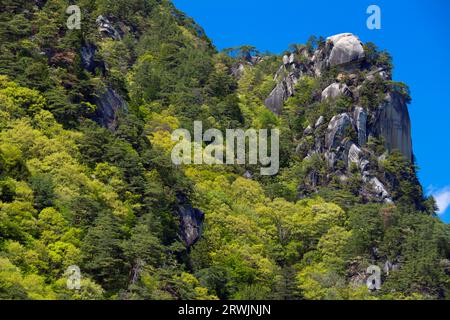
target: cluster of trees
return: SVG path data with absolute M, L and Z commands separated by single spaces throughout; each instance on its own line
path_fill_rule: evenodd
M 390 154 L 376 169 L 380 179 L 391 179 L 396 205 L 364 204 L 358 193 L 360 178 L 356 173 L 346 184 L 327 180 L 327 165 L 319 156 L 305 160 L 295 150 L 305 128 L 316 121 L 319 112 L 328 120 L 335 114 L 350 107 L 345 99 L 334 105 L 315 102 L 317 94 L 336 75 L 333 69 L 319 79 L 305 78 L 297 84 L 297 94 L 288 101 L 282 116 L 277 117 L 264 107 L 263 102 L 275 85 L 273 75 L 281 65 L 281 56 L 268 55 L 256 65 L 244 63 L 245 72 L 236 80 L 231 70 L 257 52 L 253 47 L 245 46 L 218 54 L 200 27 L 166 0 L 115 0 L 79 1 L 83 16 L 82 30 L 67 30 L 65 11 L 70 2 L 65 0 L 29 1 L 6 1 L 2 2 L 0 27 L 0 299 L 413 299 L 449 298 L 449 277 L 450 229 L 434 216 L 434 202 L 424 200 L 414 167 L 397 153 Z M 261 177 L 253 166 L 173 166 L 170 157 L 172 131 L 180 127 L 190 129 L 194 120 L 203 120 L 203 128 L 279 128 L 281 132 L 281 171 L 276 177 Z M 202 237 L 194 246 L 187 248 L 179 235 L 180 223 L 175 213 L 181 193 L 206 214 Z M 108 86 L 125 99 L 129 108 L 117 114 L 117 125 L 112 131 L 98 125 L 95 100 Z M 373 263 L 382 267 L 387 263 L 393 268 L 383 278 L 382 291 L 369 293 L 360 273 Z M 406 95 L 408 89 L 399 83 L 375 83 L 373 88 L 362 88 L 368 108 L 376 104 L 380 94 L 389 86 Z M 121 40 L 110 39 L 97 33 L 95 18 L 102 14 L 121 30 Z M 71 290 L 66 286 L 68 266 L 79 265 L 82 275 L 81 290 Z M 368 64 L 385 65 L 391 60 L 386 53 L 379 53 L 373 45 L 367 45 Z M 80 52 L 88 46 L 95 47 L 95 68 L 86 70 Z M 312 52 L 324 45 L 323 39 L 311 38 L 306 45 L 293 48 Z M 384 153 L 383 144 L 373 139 L 368 145 L 376 156 Z M 325 183 L 309 191 L 306 181 L 312 176 Z M 242 178 L 246 169 L 255 174 L 252 179 Z M 305 150 L 315 141 L 305 141 Z

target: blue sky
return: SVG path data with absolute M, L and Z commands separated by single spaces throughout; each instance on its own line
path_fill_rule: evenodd
M 410 86 L 413 101 L 409 108 L 412 124 L 414 152 L 420 169 L 419 176 L 425 191 L 435 195 L 443 212 L 439 215 L 447 222 L 450 222 L 450 171 L 449 167 L 450 149 L 450 1 L 446 0 L 371 0 L 343 0 L 339 1 L 325 0 L 316 1 L 302 0 L 174 0 L 175 5 L 198 22 L 219 49 L 245 44 L 254 45 L 261 51 L 282 52 L 292 43 L 305 43 L 310 35 L 325 36 L 346 32 L 350 32 L 359 36 L 363 42 L 373 41 L 379 48 L 388 50 L 394 58 L 394 80 L 405 82 Z M 369 30 L 365 25 L 369 15 L 365 13 L 370 4 L 378 5 L 381 9 L 381 30 Z

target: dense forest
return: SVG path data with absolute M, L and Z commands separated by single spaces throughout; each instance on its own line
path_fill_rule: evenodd
M 306 44 L 293 44 L 281 55 L 262 53 L 248 45 L 218 52 L 202 28 L 167 0 L 79 0 L 76 4 L 81 10 L 81 29 L 68 29 L 66 9 L 75 2 L 63 0 L 0 0 L 0 299 L 434 299 L 450 299 L 450 227 L 438 219 L 434 199 L 425 196 L 418 181 L 414 157 L 389 146 L 375 129 L 366 141 L 348 126 L 329 133 L 330 125 L 357 109 L 374 114 L 387 95 L 398 96 L 406 105 L 410 99 L 407 85 L 392 81 L 392 58 L 371 43 L 367 43 L 356 67 L 320 66 L 320 72 L 313 72 L 312 62 L 328 55 L 329 40 L 312 36 Z M 173 165 L 171 132 L 181 127 L 192 131 L 194 121 L 202 121 L 204 129 L 251 128 L 277 128 L 281 131 L 280 170 L 276 176 L 261 176 L 257 165 Z M 366 158 L 364 171 L 348 156 L 328 162 L 331 151 L 337 156 L 353 140 L 352 149 Z M 369 291 L 366 284 L 368 266 L 379 266 L 383 272 L 381 289 Z M 82 276 L 80 289 L 73 290 L 67 287 L 68 267 L 78 265 Z M 282 110 L 266 107 L 281 85 L 290 87 L 282 102 Z M 357 93 L 323 99 L 325 90 L 335 83 Z M 300 74 L 293 84 L 289 81 L 292 65 Z

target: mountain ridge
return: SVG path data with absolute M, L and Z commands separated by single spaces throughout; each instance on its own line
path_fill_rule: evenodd
M 312 37 L 305 45 L 295 45 L 284 55 L 261 55 L 250 45 L 218 53 L 202 28 L 166 0 L 79 0 L 82 17 L 80 30 L 68 30 L 66 8 L 72 3 L 64 0 L 4 1 L 0 19 L 0 299 L 337 299 L 449 299 L 450 229 L 437 218 L 434 199 L 425 197 L 418 181 L 412 151 L 407 103 L 410 99 L 407 85 L 391 81 L 392 60 L 387 52 L 380 52 L 373 43 L 362 44 L 355 35 L 341 34 L 328 39 Z M 170 154 L 174 144 L 170 133 L 180 128 L 193 131 L 193 121 L 202 121 L 204 129 L 251 128 L 280 130 L 280 173 L 270 178 L 259 175 L 258 165 L 213 166 L 173 165 Z M 366 289 L 366 269 L 377 265 L 383 272 L 381 289 L 373 292 Z M 78 266 L 82 276 L 79 291 L 66 287 L 73 265 Z
M 371 137 L 381 138 L 389 152 L 398 149 L 406 159 L 412 160 L 411 124 L 407 107 L 407 102 L 410 98 L 392 88 L 387 91 L 385 98 L 380 101 L 380 106 L 368 111 L 367 106 L 363 109 L 360 105 L 366 103 L 359 97 L 364 85 L 367 86 L 367 82 L 382 81 L 391 81 L 391 67 L 389 63 L 372 66 L 366 59 L 366 54 L 361 41 L 350 32 L 329 37 L 326 41 L 319 44 L 319 48 L 309 55 L 305 47 L 298 51 L 282 57 L 283 64 L 274 77 L 277 84 L 264 103 L 271 110 L 277 114 L 281 114 L 282 106 L 287 99 L 295 95 L 295 86 L 303 76 L 317 77 L 330 68 L 335 68 L 338 73 L 336 80 L 324 89 L 321 94 L 321 103 L 329 99 L 332 103 L 341 96 L 352 100 L 352 107 L 349 113 L 342 113 L 333 117 L 328 125 L 325 140 L 325 157 L 332 168 L 335 164 L 336 158 L 340 158 L 349 163 L 356 163 L 360 168 L 366 182 L 370 183 L 382 199 L 388 202 L 392 202 L 383 184 L 375 177 L 369 178 L 367 167 L 370 162 L 366 159 L 359 159 L 363 156 L 361 149 Z M 349 127 L 357 131 L 358 140 L 344 147 L 340 141 L 335 141 L 336 133 L 342 141 L 344 131 Z M 310 135 L 316 129 L 323 124 L 323 116 L 319 115 L 316 122 L 311 123 L 305 130 L 304 135 Z M 308 150 L 308 158 L 315 152 L 324 153 L 323 142 L 319 141 L 314 150 Z M 330 150 L 340 146 L 345 149 L 344 155 L 337 155 Z M 362 80 L 358 79 L 356 72 L 366 69 L 367 76 Z M 278 82 L 277 80 L 283 73 L 287 74 Z M 304 61 L 298 62 L 297 56 L 301 57 Z M 297 151 L 303 146 L 299 144 Z

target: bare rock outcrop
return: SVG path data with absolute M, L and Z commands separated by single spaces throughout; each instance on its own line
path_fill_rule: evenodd
M 128 106 L 125 100 L 120 96 L 111 88 L 108 87 L 105 92 L 99 94 L 95 101 L 97 107 L 95 117 L 96 122 L 103 126 L 112 130 L 115 130 L 117 127 L 117 120 L 118 114 L 122 111 L 128 111 Z
M 336 35 L 327 38 L 327 42 L 332 44 L 332 49 L 330 55 L 328 59 L 328 63 L 330 67 L 342 65 L 361 60 L 365 57 L 363 45 L 359 38 L 354 35 L 350 33 L 344 33 Z
M 360 146 L 364 146 L 366 144 L 367 140 L 367 113 L 364 108 L 360 107 L 356 107 L 354 113 L 354 119 L 356 126 L 358 134 L 358 143 Z
M 304 74 L 300 67 L 297 63 L 295 59 L 295 54 L 283 56 L 283 65 L 279 69 L 274 78 L 277 82 L 276 86 L 272 91 L 269 96 L 264 103 L 266 107 L 276 114 L 281 114 L 283 107 L 284 103 L 287 99 L 295 94 L 295 87 L 302 75 Z
M 284 83 L 283 81 L 278 83 L 271 93 L 269 97 L 265 100 L 265 103 L 266 107 L 276 114 L 281 114 L 283 106 L 285 101 L 288 97 L 288 91 L 285 82 Z
M 282 59 L 282 65 L 275 76 L 277 83 L 275 87 L 265 101 L 265 106 L 277 114 L 280 114 L 284 103 L 287 99 L 295 94 L 295 86 L 300 78 L 305 75 L 312 76 L 320 76 L 324 70 L 331 67 L 340 66 L 345 69 L 354 63 L 357 63 L 364 59 L 365 55 L 361 41 L 355 36 L 349 33 L 345 33 L 329 37 L 324 48 L 316 50 L 313 54 L 309 54 L 306 50 L 298 53 L 292 53 L 288 55 L 284 55 Z M 338 92 L 350 96 L 351 92 L 348 88 L 339 88 L 331 87 L 329 94 L 337 96 Z M 297 54 L 301 56 L 302 59 L 298 59 Z
M 101 34 L 114 40 L 121 40 L 121 35 L 116 29 L 110 21 L 110 20 L 105 17 L 101 15 L 97 17 L 96 21 L 98 28 L 98 30 Z
M 347 113 L 343 113 L 332 118 L 328 126 L 326 135 L 325 140 L 325 145 L 327 149 L 331 149 L 336 148 L 341 144 L 346 135 L 347 131 L 352 130 L 353 126 L 352 119 Z
M 400 94 L 395 92 L 388 93 L 384 102 L 380 106 L 375 116 L 376 118 L 375 124 L 373 130 L 374 134 L 381 136 L 384 138 L 386 148 L 390 151 L 397 149 L 408 159 L 412 160 L 412 149 L 411 124 L 407 104 L 404 97 Z
M 96 105 L 96 109 L 94 119 L 97 123 L 112 130 L 117 129 L 117 119 L 119 112 L 128 112 L 128 106 L 126 101 L 118 94 L 114 88 L 108 85 L 102 92 L 97 92 L 95 97 L 92 102 Z M 107 69 L 105 63 L 96 55 L 97 51 L 97 47 L 91 43 L 86 43 L 81 49 L 80 54 L 83 68 L 93 74 L 100 70 L 103 76 L 107 79 Z M 98 28 L 98 32 L 102 35 L 118 41 L 122 39 L 121 34 L 116 30 L 111 22 L 104 16 L 100 15 L 96 20 Z
M 329 108 L 340 114 L 334 114 L 322 109 L 323 114 L 318 114 L 314 120 L 303 127 L 302 137 L 298 142 L 296 150 L 298 155 L 306 160 L 317 154 L 326 162 L 330 173 L 325 180 L 337 178 L 344 183 L 354 174 L 360 175 L 362 185 L 358 193 L 367 200 L 388 203 L 393 201 L 390 191 L 392 187 L 388 178 L 378 173 L 379 164 L 376 160 L 380 155 L 366 145 L 371 136 L 384 141 L 386 150 L 390 152 L 397 149 L 408 159 L 412 160 L 411 125 L 405 96 L 394 90 L 375 92 L 378 96 L 387 92 L 384 100 L 378 108 L 372 104 L 374 98 L 366 96 L 372 81 L 383 81 L 386 88 L 390 88 L 389 82 L 392 78 L 390 64 L 372 64 L 371 60 L 366 58 L 363 44 L 357 36 L 349 33 L 344 33 L 327 38 L 325 42 L 321 41 L 313 52 L 305 47 L 300 47 L 293 53 L 282 56 L 282 63 L 274 77 L 276 84 L 265 103 L 266 107 L 278 115 L 282 114 L 285 101 L 296 93 L 296 86 L 302 77 L 306 76 L 321 80 L 321 85 L 326 84 L 322 90 L 313 93 L 315 103 L 327 102 L 320 104 L 322 108 Z M 308 192 L 314 191 L 320 180 L 314 170 L 308 178 L 310 182 L 301 186 Z M 339 97 L 348 97 L 348 101 L 340 101 Z M 334 79 L 329 76 L 337 72 Z M 356 164 L 357 172 L 354 171 Z
M 340 96 L 345 96 L 350 97 L 352 96 L 352 92 L 350 90 L 347 85 L 340 83 L 334 83 L 324 89 L 321 95 L 322 99 L 322 101 L 328 100 L 332 100 L 337 98 Z
M 186 196 L 182 195 L 178 195 L 177 198 L 179 203 L 176 209 L 176 214 L 178 215 L 180 222 L 180 230 L 179 228 L 180 235 L 186 247 L 191 247 L 200 239 L 202 232 L 203 223 L 205 218 L 205 214 L 200 210 L 192 207 L 188 200 Z

